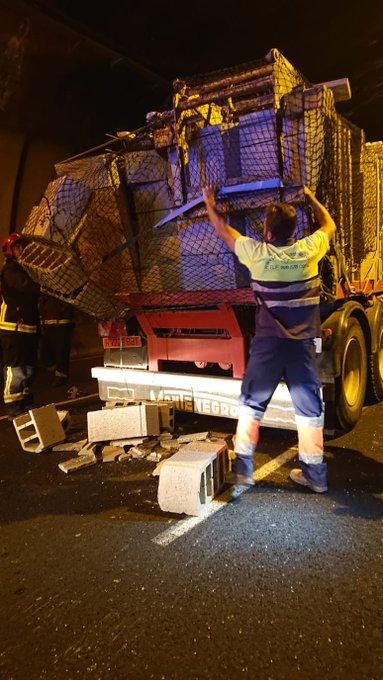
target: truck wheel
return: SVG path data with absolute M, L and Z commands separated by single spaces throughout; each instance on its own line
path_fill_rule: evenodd
M 367 391 L 368 400 L 370 403 L 382 401 L 383 397 L 383 316 L 379 314 L 378 323 L 379 325 L 377 339 L 377 349 L 374 353 L 369 355 Z
M 336 398 L 335 408 L 337 423 L 342 430 L 350 430 L 359 420 L 365 399 L 367 379 L 367 364 L 366 345 L 364 335 L 361 326 L 355 317 L 349 317 L 344 334 L 341 352 L 341 374 L 336 380 L 335 388 Z

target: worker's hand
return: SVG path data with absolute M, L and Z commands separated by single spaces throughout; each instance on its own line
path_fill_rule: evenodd
M 203 199 L 207 207 L 215 208 L 216 204 L 215 195 L 215 191 L 213 187 L 209 185 L 203 187 L 202 193 L 203 197 Z
M 311 199 L 315 198 L 315 196 L 313 192 L 311 191 L 309 187 L 305 185 L 304 187 L 303 185 L 303 192 L 305 196 L 309 199 Z

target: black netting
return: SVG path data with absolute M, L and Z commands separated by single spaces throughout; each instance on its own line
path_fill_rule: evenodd
M 244 235 L 261 238 L 266 205 L 282 200 L 294 203 L 298 212 L 297 238 L 307 235 L 313 228 L 312 216 L 304 204 L 302 188 L 306 183 L 328 207 L 338 224 L 338 240 L 351 276 L 358 279 L 380 265 L 375 258 L 380 220 L 377 180 L 382 168 L 382 143 L 365 144 L 363 134 L 335 112 L 333 91 L 321 85 L 311 86 L 283 56 L 273 49 L 264 59 L 247 65 L 176 81 L 174 85 L 174 105 L 172 111 L 148 114 L 146 126 L 124 136 L 122 151 L 60 163 L 56 167 L 57 178 L 49 184 L 39 205 L 32 210 L 24 230 L 32 238 L 23 255 L 23 263 L 44 288 L 99 318 L 118 316 L 129 305 L 161 300 L 185 305 L 185 292 L 190 306 L 224 300 L 242 301 L 249 298 L 235 291 L 248 291 L 249 275 L 211 228 L 201 197 L 202 186 L 209 183 L 219 189 L 218 207 L 230 223 Z

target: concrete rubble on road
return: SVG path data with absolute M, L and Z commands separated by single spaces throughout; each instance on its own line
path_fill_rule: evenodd
M 87 442 L 87 439 L 82 439 L 82 440 L 71 442 L 63 442 L 59 444 L 52 447 L 52 452 L 69 452 L 80 451 L 84 447 Z
M 208 439 L 210 435 L 210 432 L 199 432 L 195 433 L 191 433 L 182 435 L 178 437 L 178 443 L 180 444 L 184 444 L 195 441 L 202 441 Z
M 173 439 L 174 421 L 174 402 L 106 402 L 101 410 L 88 412 L 87 416 L 88 430 L 88 438 L 77 442 L 68 442 L 54 449 L 58 451 L 77 451 L 77 457 L 84 457 L 83 465 L 75 461 L 78 459 L 72 459 L 63 464 L 58 467 L 65 472 L 71 472 L 99 461 L 106 462 L 117 462 L 129 461 L 133 459 L 143 459 L 153 463 L 158 463 L 180 448 L 177 439 Z
M 102 449 L 101 453 L 103 462 L 113 462 L 121 456 L 124 452 L 123 447 L 117 446 L 106 445 Z
M 88 437 L 70 441 L 70 438 L 80 434 L 75 415 L 72 420 L 68 411 L 57 411 L 53 404 L 29 412 L 14 419 L 14 426 L 23 449 L 27 451 L 40 452 L 50 450 L 55 453 L 71 453 L 76 456 L 58 464 L 59 469 L 67 474 L 92 466 L 100 462 L 128 462 L 135 459 L 143 460 L 156 464 L 151 476 L 159 476 L 165 463 L 177 460 L 174 456 L 188 454 L 190 446 L 194 451 L 200 446 L 206 444 L 209 450 L 213 446 L 214 451 L 228 450 L 221 433 L 199 432 L 184 434 L 174 434 L 174 402 L 141 402 L 136 403 L 116 402 L 109 402 L 100 410 L 87 412 Z M 196 512 L 197 506 L 195 499 L 185 510 L 172 510 L 176 512 L 191 512 L 192 504 Z M 64 432 L 63 424 L 67 424 Z
M 97 459 L 95 454 L 91 452 L 91 453 L 73 458 L 67 461 L 58 464 L 58 468 L 67 474 L 96 464 L 97 463 Z

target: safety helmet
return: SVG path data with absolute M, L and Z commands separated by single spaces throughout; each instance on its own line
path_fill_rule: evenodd
M 5 258 L 13 258 L 13 252 L 12 247 L 18 242 L 22 242 L 26 243 L 27 239 L 24 235 L 17 232 L 13 232 L 3 241 L 2 248 Z

